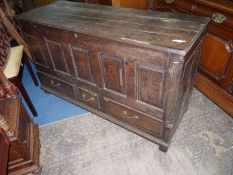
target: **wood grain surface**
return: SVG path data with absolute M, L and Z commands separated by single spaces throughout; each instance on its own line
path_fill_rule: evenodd
M 204 17 L 192 16 L 186 15 L 155 12 L 131 9 L 110 7 L 111 6 L 103 6 L 92 4 L 68 2 L 66 1 L 57 1 L 55 3 L 29 11 L 18 16 L 16 16 L 16 19 L 31 21 L 47 25 L 79 32 L 111 39 L 119 41 L 147 47 L 160 49 L 185 55 L 191 47 L 194 41 L 195 41 L 205 28 L 209 20 Z

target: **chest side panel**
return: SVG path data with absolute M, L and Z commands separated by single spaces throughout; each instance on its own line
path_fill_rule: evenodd
M 166 71 L 162 69 L 155 68 L 151 68 L 151 66 L 141 65 L 139 65 L 138 68 L 138 82 L 137 86 L 138 88 L 138 100 L 143 102 L 157 107 L 161 109 L 162 109 L 162 102 L 163 96 L 165 89 L 164 90 L 165 73 Z

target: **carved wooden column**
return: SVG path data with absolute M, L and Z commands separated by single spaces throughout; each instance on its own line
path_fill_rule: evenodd
M 6 98 L 16 98 L 18 94 L 16 87 L 11 83 L 9 81 L 5 76 L 2 70 L 0 70 L 0 82 L 3 86 L 3 87 L 6 91 Z
M 0 114 L 0 128 L 2 128 L 5 132 L 7 135 L 8 136 L 13 136 L 14 133 L 13 129 L 12 131 L 9 125 L 5 119 L 5 117 L 4 116 Z

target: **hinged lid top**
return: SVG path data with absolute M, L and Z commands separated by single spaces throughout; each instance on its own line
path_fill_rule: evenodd
M 185 55 L 189 50 L 196 40 L 205 30 L 210 19 L 204 17 L 187 15 L 183 14 L 176 14 L 161 12 L 148 11 L 132 9 L 111 7 L 111 6 L 98 5 L 64 1 L 57 1 L 57 2 L 38 8 L 16 16 L 16 19 L 24 20 L 56 27 L 91 35 L 132 44 L 138 45 L 154 49 L 157 49 L 182 55 Z

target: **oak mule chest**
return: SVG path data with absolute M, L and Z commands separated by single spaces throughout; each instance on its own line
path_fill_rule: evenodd
M 58 1 L 52 4 L 32 10 L 17 16 L 16 19 L 20 25 L 33 55 L 33 60 L 36 66 L 44 90 L 59 96 L 127 129 L 160 145 L 160 150 L 167 151 L 173 135 L 183 115 L 187 110 L 193 87 L 193 82 L 198 63 L 200 50 L 203 38 L 209 19 L 204 17 L 146 11 L 90 4 L 79 3 L 64 1 Z

